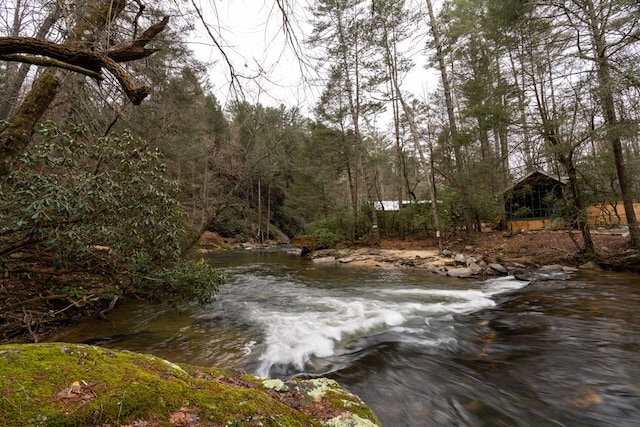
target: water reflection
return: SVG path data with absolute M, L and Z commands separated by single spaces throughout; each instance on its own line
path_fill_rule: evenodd
M 100 338 L 104 346 L 153 353 L 177 362 L 231 367 L 278 376 L 331 376 L 364 399 L 375 411 L 385 426 L 459 425 L 464 426 L 638 426 L 640 418 L 640 293 L 638 276 L 603 272 L 536 281 L 529 285 L 508 279 L 481 283 L 447 279 L 415 271 L 384 271 L 322 266 L 280 254 L 227 254 L 214 260 L 232 280 L 220 293 L 217 303 L 208 308 L 186 307 L 180 312 L 154 306 L 125 304 L 109 315 L 112 323 L 98 322 L 81 327 L 62 339 L 77 342 Z

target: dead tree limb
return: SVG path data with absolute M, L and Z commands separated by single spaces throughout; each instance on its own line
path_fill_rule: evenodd
M 55 67 L 86 75 L 98 81 L 104 80 L 101 73 L 67 63 L 59 60 L 31 55 L 13 54 L 8 54 L 4 55 L 0 55 L 0 60 L 5 61 L 19 62 L 27 64 L 48 67 Z
M 21 37 L 0 37 L 0 54 L 25 62 L 29 62 L 29 55 L 38 57 L 37 61 L 55 60 L 72 67 L 80 67 L 77 71 L 98 76 L 105 70 L 114 75 L 133 104 L 138 105 L 147 97 L 151 90 L 149 86 L 135 84 L 135 80 L 119 63 L 145 58 L 158 51 L 145 46 L 166 27 L 169 21 L 169 16 L 150 27 L 125 47 L 101 52 L 78 46 L 73 37 L 61 45 L 45 40 Z M 37 124 L 47 110 L 58 91 L 61 77 L 49 67 L 39 77 L 18 108 L 8 127 L 0 133 L 0 177 L 7 176 L 10 172 L 14 161 L 27 147 Z M 106 22 L 105 9 L 109 14 L 111 19 L 124 8 L 124 1 L 114 3 L 108 2 L 111 7 L 95 9 L 83 22 L 97 23 Z M 71 34 L 83 34 L 96 28 L 79 27 L 75 29 Z M 16 59 L 15 54 L 21 57 Z
M 106 316 L 106 314 L 110 312 L 114 309 L 117 302 L 119 298 L 118 295 L 114 295 L 108 307 L 104 309 L 99 312 L 99 317 L 104 320 L 108 320 Z
M 52 66 L 69 70 L 87 75 L 97 80 L 102 80 L 102 71 L 105 69 L 114 75 L 133 104 L 138 106 L 149 94 L 152 88 L 142 85 L 137 85 L 132 77 L 119 63 L 142 59 L 146 58 L 159 50 L 154 48 L 147 48 L 146 45 L 165 28 L 170 18 L 165 16 L 163 20 L 151 26 L 137 38 L 125 47 L 102 52 L 56 43 L 41 39 L 26 37 L 0 37 L 0 60 L 23 62 L 43 66 Z

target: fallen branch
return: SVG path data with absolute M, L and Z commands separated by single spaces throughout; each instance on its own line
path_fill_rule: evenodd
M 26 312 L 25 308 L 23 306 L 23 310 L 24 316 L 23 321 L 26 326 L 28 331 L 32 338 L 34 343 L 38 343 L 38 339 L 35 333 L 31 327 L 32 316 Z
M 65 311 L 66 311 L 73 307 L 81 307 L 81 304 L 84 304 L 89 300 L 95 297 L 95 295 L 90 295 L 92 296 L 86 296 L 81 299 L 82 300 L 72 302 L 71 304 L 64 308 L 48 315 L 51 317 L 54 317 Z
M 106 316 L 107 313 L 111 312 L 114 308 L 119 298 L 118 295 L 114 295 L 108 307 L 105 309 L 99 312 L 99 314 L 100 318 L 104 320 L 108 320 Z
M 55 294 L 57 295 L 40 296 L 23 301 L 6 306 L 1 308 L 3 312 L 9 311 L 18 308 L 23 307 L 28 304 L 53 300 L 60 299 L 67 299 L 69 295 L 61 294 Z
M 30 236 L 28 236 L 7 246 L 0 248 L 0 257 L 6 257 L 17 251 L 41 241 L 41 239 L 35 239 Z

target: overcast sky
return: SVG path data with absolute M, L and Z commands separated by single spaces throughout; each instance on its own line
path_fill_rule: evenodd
M 282 30 L 282 14 L 273 1 L 245 0 L 230 0 L 216 3 L 217 13 L 213 12 L 210 6 L 203 5 L 206 19 L 211 31 L 222 45 L 237 74 L 241 76 L 242 90 L 250 102 L 259 102 L 266 105 L 277 105 L 281 103 L 291 106 L 298 102 L 306 104 L 315 99 L 320 90 L 311 87 L 311 80 L 316 79 L 313 70 L 301 64 Z M 236 96 L 229 90 L 230 75 L 229 68 L 220 52 L 212 43 L 210 38 L 201 24 L 190 45 L 199 59 L 212 64 L 209 73 L 213 91 L 223 104 Z M 305 34 L 310 32 L 310 26 L 306 25 L 304 2 L 295 2 L 291 23 L 303 49 Z
M 212 0 L 201 0 L 206 20 L 212 32 L 223 46 L 238 75 L 249 77 L 241 80 L 243 92 L 249 102 L 273 106 L 283 103 L 288 106 L 300 105 L 303 114 L 310 114 L 322 90 L 322 82 L 317 83 L 319 77 L 315 72 L 316 64 L 301 64 L 282 30 L 282 14 L 273 0 L 227 0 L 214 2 L 218 12 L 213 12 L 210 4 Z M 230 78 L 229 69 L 219 51 L 212 43 L 205 30 L 200 26 L 191 45 L 200 60 L 213 63 L 209 73 L 213 92 L 223 105 L 236 95 L 230 91 L 229 84 Z M 405 88 L 419 99 L 425 99 L 429 91 L 434 91 L 438 81 L 436 70 L 425 70 L 426 59 L 422 53 L 416 53 L 413 58 L 417 65 L 405 81 Z M 308 1 L 291 1 L 293 10 L 289 11 L 290 20 L 301 49 L 306 49 L 304 42 L 312 29 L 309 23 Z M 422 50 L 421 42 L 415 49 Z

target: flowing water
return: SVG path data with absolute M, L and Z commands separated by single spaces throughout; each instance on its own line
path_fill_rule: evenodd
M 151 353 L 176 362 L 241 369 L 266 377 L 329 376 L 359 396 L 375 411 L 384 426 L 640 426 L 640 275 L 600 272 L 570 276 L 538 276 L 532 283 L 508 277 L 477 281 L 451 279 L 416 270 L 387 270 L 316 264 L 283 252 L 227 252 L 213 256 L 211 262 L 230 278 L 221 290 L 216 303 L 207 307 L 183 307 L 181 311 L 129 302 L 109 314 L 110 322 L 88 322 L 56 338 L 67 342 L 88 342 L 112 348 Z

